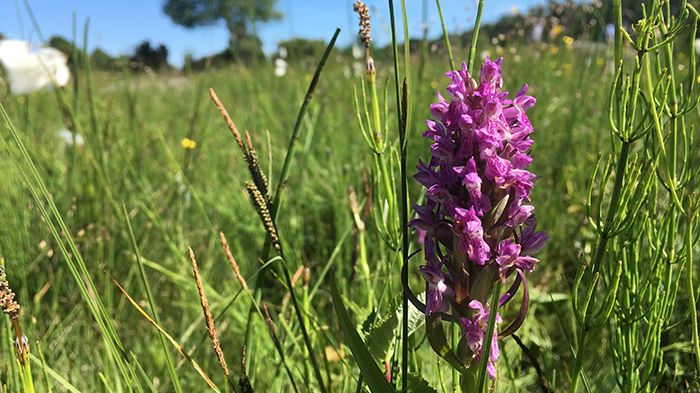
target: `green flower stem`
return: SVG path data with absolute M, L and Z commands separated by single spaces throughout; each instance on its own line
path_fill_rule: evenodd
M 692 340 L 696 363 L 696 369 L 700 371 L 700 340 L 698 328 L 698 320 L 695 295 L 695 288 L 693 278 L 693 236 L 692 232 L 693 228 L 693 224 L 697 217 L 693 217 L 689 213 L 685 231 L 686 265 L 686 273 L 687 287 L 689 298 L 689 305 L 690 317 L 692 324 Z
M 444 19 L 442 10 L 440 0 L 436 0 L 436 4 L 437 6 L 443 33 L 443 37 L 444 41 L 448 54 L 451 70 L 455 70 L 456 68 L 454 60 L 451 46 L 449 36 Z
M 470 46 L 468 57 L 468 68 L 469 72 L 473 74 L 473 68 L 474 62 L 476 55 L 476 47 L 478 43 L 478 38 L 481 20 L 484 4 L 485 0 L 479 0 L 477 14 L 473 30 L 473 34 Z

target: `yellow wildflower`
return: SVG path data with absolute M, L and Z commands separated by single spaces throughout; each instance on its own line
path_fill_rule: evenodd
M 189 138 L 183 138 L 181 142 L 181 146 L 185 149 L 192 149 L 196 148 L 197 144 L 196 141 L 193 140 Z
M 563 35 L 562 41 L 566 46 L 570 46 L 573 44 L 574 40 L 574 38 L 570 36 L 566 35 L 564 37 Z
M 551 38 L 555 38 L 559 36 L 563 31 L 563 29 L 561 25 L 557 24 L 553 26 L 552 27 L 549 33 Z
M 554 46 L 550 47 L 550 50 L 551 54 L 555 55 L 559 52 L 559 48 L 557 46 Z
M 604 59 L 600 58 L 596 58 L 596 65 L 601 66 L 604 64 Z

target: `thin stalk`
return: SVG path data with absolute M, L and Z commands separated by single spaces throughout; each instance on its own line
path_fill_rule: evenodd
M 646 56 L 645 61 L 647 91 L 649 95 L 649 107 L 655 130 L 659 148 L 663 162 L 667 162 L 667 153 L 665 145 L 665 141 L 663 135 L 663 127 L 656 106 L 654 96 L 654 88 L 651 76 L 651 64 L 649 56 Z M 670 177 L 671 175 L 668 166 L 666 166 L 666 170 L 668 177 L 668 188 L 672 198 L 671 199 L 680 212 L 685 212 L 683 207 L 677 194 L 676 187 L 677 187 L 676 180 Z
M 438 9 L 442 29 L 443 33 L 443 37 L 444 41 L 448 54 L 451 70 L 455 70 L 456 68 L 451 47 L 449 36 L 444 19 L 442 10 L 440 0 L 436 0 L 436 4 Z
M 489 360 L 490 352 L 496 321 L 496 317 L 498 313 L 498 303 L 502 284 L 502 280 L 497 280 L 496 286 L 492 294 L 492 298 L 490 302 L 489 311 L 489 318 L 486 332 L 485 341 L 482 347 L 481 360 L 478 382 L 477 387 L 477 392 L 480 393 L 484 391 L 485 382 Z
M 36 341 L 36 346 L 38 354 L 38 357 L 41 363 L 43 376 L 46 384 L 46 392 L 51 393 L 53 393 L 53 390 L 49 381 L 46 362 L 42 351 L 41 346 L 39 341 Z
M 327 46 L 318 64 L 297 117 L 283 165 L 279 180 L 275 189 L 273 202 L 270 207 L 270 213 L 274 222 L 278 216 L 282 192 L 289 175 L 293 157 L 297 147 L 302 123 L 311 101 L 320 77 L 321 72 L 327 60 L 340 32 L 340 28 L 337 28 L 331 40 Z M 252 347 L 252 324 L 254 312 L 252 304 L 249 309 L 244 340 L 246 347 L 250 351 Z M 262 291 L 261 285 L 265 277 L 265 272 L 261 272 L 256 278 L 255 285 L 255 292 L 254 297 L 257 303 L 261 303 Z M 262 255 L 267 256 L 269 252 L 270 242 L 270 238 L 268 237 L 263 248 Z
M 616 166 L 616 176 L 611 197 L 610 205 L 606 214 L 605 223 L 599 236 L 596 252 L 592 261 L 593 273 L 597 272 L 603 257 L 616 214 L 617 214 L 619 201 L 622 194 L 623 183 L 628 165 L 629 151 L 631 142 L 623 142 L 621 147 Z
M 16 358 L 21 368 L 21 378 L 23 390 L 24 393 L 33 393 L 35 392 L 32 374 L 31 371 L 29 342 L 26 336 L 23 335 L 19 322 L 19 316 L 11 316 L 11 322 L 15 337 L 15 350 Z
M 407 141 L 406 137 L 407 131 L 410 127 L 411 109 L 409 101 L 411 76 L 410 39 L 405 0 L 401 0 L 403 28 L 404 32 L 404 56 L 405 76 L 403 80 L 401 106 L 399 122 L 400 156 L 401 198 L 401 212 L 400 216 L 402 232 L 402 250 L 403 264 L 401 273 L 403 282 L 408 282 L 408 265 L 409 245 L 408 212 L 407 167 Z M 409 358 L 409 309 L 407 288 L 404 286 L 402 300 L 402 388 L 403 392 L 407 392 L 408 386 Z M 400 87 L 396 85 L 397 92 Z
M 613 7 L 615 31 L 614 38 L 614 52 L 615 66 L 617 66 L 622 59 L 622 35 L 619 30 L 622 26 L 622 0 L 613 0 Z
M 301 309 L 299 303 L 295 294 L 289 270 L 286 264 L 287 260 L 282 254 L 281 256 L 283 260 L 281 264 L 285 282 L 289 289 L 290 295 L 297 319 L 308 354 L 317 382 L 322 393 L 326 393 L 326 388 L 321 374 L 321 370 L 318 365 L 313 347 L 305 323 L 304 314 Z
M 299 111 L 288 147 L 283 166 L 276 188 L 272 205 L 270 209 L 274 220 L 277 217 L 279 212 L 279 207 L 283 186 L 287 182 L 294 155 L 298 144 L 301 127 L 302 122 L 305 116 L 319 80 L 321 72 L 333 47 L 340 32 L 340 28 L 336 28 L 335 32 L 331 40 L 327 46 L 320 60 L 308 89 L 301 107 Z
M 358 232 L 358 237 L 360 260 L 360 264 L 363 271 L 363 275 L 365 276 L 365 283 L 368 292 L 367 296 L 368 310 L 371 310 L 374 304 L 374 294 L 372 290 L 371 275 L 367 254 L 366 238 L 366 234 L 364 228 Z
M 476 48 L 478 42 L 478 38 L 481 20 L 484 4 L 485 0 L 479 0 L 477 14 L 473 30 L 473 33 L 469 51 L 468 58 L 468 71 L 473 74 L 473 66 L 475 58 Z
M 693 278 L 693 238 L 692 234 L 693 224 L 693 218 L 689 213 L 688 221 L 686 225 L 685 241 L 686 253 L 686 276 L 689 298 L 689 305 L 690 317 L 692 325 L 692 340 L 696 363 L 696 370 L 700 370 L 700 340 L 698 328 L 698 320 L 695 295 L 695 288 Z
M 132 247 L 136 257 L 140 275 L 146 294 L 147 298 L 155 323 L 161 325 L 159 315 L 152 293 L 149 281 L 142 261 L 141 256 L 134 234 L 125 203 L 122 206 L 129 236 L 131 241 Z M 159 331 L 159 337 L 163 352 L 165 356 L 166 364 L 175 392 L 182 393 L 182 388 L 168 347 L 164 335 Z
M 406 186 L 404 169 L 405 165 L 404 146 L 404 135 L 402 135 L 405 125 L 402 119 L 405 115 L 405 110 L 402 106 L 399 78 L 398 44 L 396 38 L 396 25 L 393 0 L 389 0 L 390 15 L 392 39 L 392 44 L 394 67 L 396 102 L 398 109 L 397 124 L 399 129 L 401 156 L 402 203 L 404 199 Z M 402 389 L 406 392 L 407 386 L 408 362 L 408 339 L 407 316 L 408 298 L 404 289 L 402 301 L 403 308 L 402 329 L 402 359 L 401 363 L 402 371 Z M 406 243 L 408 240 L 406 235 L 402 240 L 403 241 L 402 250 L 407 249 Z M 402 275 L 407 276 L 407 269 L 402 269 Z M 403 251 L 403 258 L 408 254 Z M 405 41 L 404 45 L 410 44 Z M 402 208 L 403 212 L 407 209 Z M 407 261 L 404 258 L 403 263 Z M 402 220 L 404 213 L 402 212 Z M 406 61 L 411 61 L 407 58 Z

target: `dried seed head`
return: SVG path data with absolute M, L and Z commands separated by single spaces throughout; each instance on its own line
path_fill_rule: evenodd
M 269 311 L 266 303 L 262 303 L 262 309 L 265 321 L 271 334 L 275 337 L 277 336 L 276 333 L 276 327 L 269 313 Z
M 359 33 L 362 41 L 366 49 L 369 49 L 371 41 L 371 27 L 370 22 L 369 9 L 363 1 L 359 0 L 354 3 L 353 9 L 358 13 L 360 20 L 359 24 L 360 28 Z
M 216 330 L 214 321 L 206 295 L 204 291 L 203 284 L 199 271 L 196 259 L 192 249 L 188 247 L 188 255 L 192 267 L 196 285 L 199 293 L 200 301 L 205 318 L 205 322 L 212 346 L 224 374 L 228 379 L 229 371 Z
M 15 294 L 13 290 L 10 287 L 3 267 L 0 266 L 0 307 L 4 313 L 8 315 L 11 319 L 15 319 L 19 318 L 20 305 L 18 303 L 14 298 Z
M 223 232 L 220 232 L 220 241 L 229 262 L 234 272 L 235 276 L 245 290 L 249 289 L 247 283 L 241 273 L 239 266 L 230 250 L 230 248 Z
M 213 88 L 210 88 L 209 91 L 210 96 L 221 115 L 224 119 L 230 131 L 234 137 L 238 145 L 246 157 L 246 152 L 241 137 L 240 133 L 229 115 L 222 102 L 221 102 Z

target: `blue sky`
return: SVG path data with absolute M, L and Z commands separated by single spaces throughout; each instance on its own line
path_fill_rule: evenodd
M 69 39 L 73 36 L 73 14 L 77 18 L 78 36 L 81 37 L 86 18 L 90 19 L 88 42 L 90 48 L 100 47 L 113 55 L 132 52 L 139 43 L 147 39 L 154 44 L 164 43 L 170 49 L 169 62 L 180 66 L 185 54 L 190 53 L 196 57 L 221 51 L 227 44 L 228 34 L 223 25 L 187 29 L 174 24 L 162 11 L 163 0 L 28 0 L 44 36 L 61 35 Z M 267 53 L 274 51 L 279 41 L 295 37 L 313 38 L 328 40 L 337 26 L 342 29 L 338 44 L 347 46 L 357 35 L 357 19 L 352 10 L 353 0 L 278 0 L 277 7 L 285 16 L 282 20 L 259 25 L 258 30 Z M 21 0 L 1 0 L 0 5 L 0 30 L 7 38 L 30 39 L 35 45 L 40 43 L 39 36 L 35 30 Z M 450 31 L 461 31 L 472 26 L 476 11 L 476 0 L 441 0 L 447 26 Z M 387 0 L 365 0 L 370 7 L 373 20 L 373 38 L 380 46 L 389 40 L 389 14 Z M 536 4 L 541 4 L 545 0 L 492 0 L 485 3 L 484 20 L 489 21 L 509 12 L 515 7 L 522 11 Z M 423 10 L 423 0 L 406 0 L 411 36 L 419 37 Z M 440 34 L 439 17 L 433 0 L 427 0 L 429 33 L 433 36 Z M 396 0 L 397 12 L 400 1 Z

